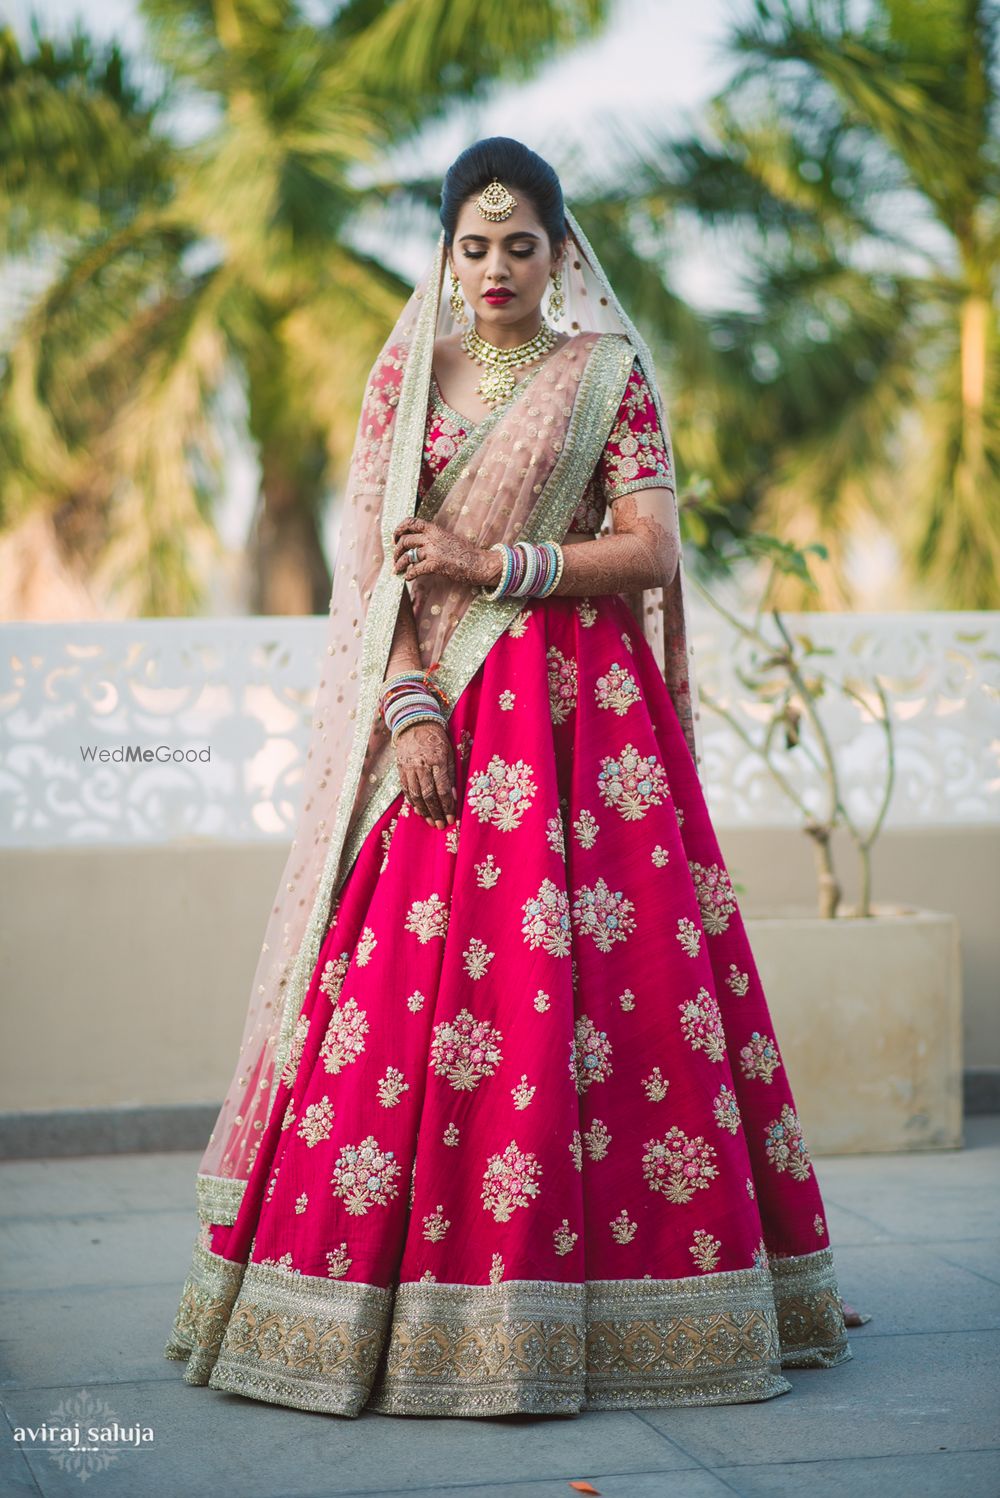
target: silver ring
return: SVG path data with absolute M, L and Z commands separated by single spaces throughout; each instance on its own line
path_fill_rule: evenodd
M 420 560 L 420 555 L 417 547 L 410 547 L 407 552 L 408 559 L 410 560 L 411 564 L 417 564 Z

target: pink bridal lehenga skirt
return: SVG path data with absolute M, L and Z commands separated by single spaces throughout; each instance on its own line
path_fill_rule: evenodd
M 292 1053 L 235 1224 L 203 1227 L 165 1355 L 187 1361 L 187 1381 L 294 1408 L 356 1416 L 365 1408 L 393 1414 L 483 1416 L 767 1400 L 792 1388 L 781 1368 L 830 1367 L 851 1358 L 821 1196 L 751 949 L 679 720 L 649 647 L 622 598 L 536 600 L 502 635 L 456 704 L 450 723 L 458 781 L 459 821 L 434 830 L 398 796 L 369 834 L 342 888 L 295 1031 Z

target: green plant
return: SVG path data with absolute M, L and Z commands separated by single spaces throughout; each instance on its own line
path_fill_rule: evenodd
M 803 632 L 792 632 L 779 609 L 769 604 L 777 579 L 793 573 L 806 587 L 816 586 L 809 569 L 810 554 L 825 556 L 823 543 L 812 543 L 802 548 L 767 534 L 756 533 L 734 540 L 725 560 L 730 571 L 742 563 L 756 562 L 765 564 L 765 581 L 750 621 L 737 615 L 693 575 L 692 586 L 737 635 L 746 649 L 736 655 L 735 675 L 742 685 L 767 712 L 760 737 L 753 734 L 739 715 L 699 683 L 699 699 L 728 723 L 741 742 L 761 760 L 774 782 L 799 811 L 803 829 L 812 842 L 816 862 L 819 914 L 826 919 L 850 913 L 841 909 L 842 889 L 834 867 L 832 841 L 835 830 L 842 826 L 854 845 L 860 864 L 860 896 L 854 915 L 871 916 L 871 852 L 887 814 L 895 780 L 895 753 L 892 716 L 885 686 L 876 673 L 868 683 L 823 669 L 822 661 L 835 653 Z M 864 716 L 880 724 L 885 739 L 886 769 L 875 815 L 868 827 L 862 827 L 848 806 L 833 739 L 821 708 L 834 692 L 851 700 Z M 775 759 L 779 749 L 809 766 L 813 783 L 821 787 L 822 809 L 813 810 L 799 786 Z M 702 488 L 697 502 L 702 509 L 706 502 Z

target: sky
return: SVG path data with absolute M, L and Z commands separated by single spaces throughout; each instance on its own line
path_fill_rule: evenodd
M 414 168 L 422 174 L 442 172 L 468 142 L 489 134 L 513 134 L 541 154 L 559 156 L 561 147 L 576 141 L 583 149 L 587 166 L 600 167 L 602 146 L 614 130 L 635 131 L 650 126 L 679 133 L 695 124 L 701 106 L 722 87 L 734 64 L 725 56 L 724 41 L 734 19 L 748 12 L 750 0 L 617 0 L 609 24 L 600 36 L 547 65 L 532 82 L 504 87 L 487 101 L 461 112 L 422 138 L 418 155 L 396 157 L 397 169 Z M 139 59 L 144 49 L 144 25 L 134 0 L 0 0 L 0 18 L 11 24 L 22 46 L 30 46 L 30 16 L 37 16 L 44 34 L 65 35 L 79 18 L 96 41 L 118 41 L 126 52 Z M 238 547 L 246 534 L 247 512 L 257 485 L 256 463 L 239 439 L 227 444 L 225 502 L 216 512 L 220 531 L 228 545 Z M 704 253 L 704 245 L 696 245 L 672 263 L 672 286 L 693 305 L 716 305 L 734 291 L 718 258 Z M 44 267 L 26 267 L 15 288 L 9 281 L 6 296 L 0 293 L 0 325 L 16 313 L 17 305 L 43 284 Z M 180 118 L 175 125 L 181 135 L 198 133 L 199 120 Z M 303 0 L 303 10 L 329 13 L 329 0 Z M 423 267 L 429 249 L 417 246 L 413 275 Z M 325 535 L 329 555 L 333 534 Z

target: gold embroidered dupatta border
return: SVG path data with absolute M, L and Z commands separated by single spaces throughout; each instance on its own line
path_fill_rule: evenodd
M 382 516 L 382 534 L 386 560 L 373 593 L 365 633 L 357 723 L 345 782 L 352 798 L 359 782 L 369 724 L 373 722 L 405 579 L 392 571 L 393 528 L 409 509 L 399 512 L 405 497 L 416 492 L 429 391 L 430 363 L 420 352 L 426 329 L 418 325 L 411 357 L 404 373 L 396 419 L 397 424 Z M 599 460 L 624 393 L 635 350 L 621 334 L 598 337 L 582 373 L 562 449 L 522 530 L 520 540 L 562 539 L 590 475 Z M 345 827 L 348 796 L 343 795 L 307 933 L 297 955 L 283 1009 L 270 1092 L 268 1118 L 289 1056 L 293 1032 L 321 947 L 332 901 L 372 827 L 402 788 L 394 761 L 376 782 L 352 828 Z M 523 599 L 489 600 L 480 592 L 471 601 L 445 649 L 435 676 L 453 703 L 468 685 L 492 646 L 523 606 Z M 462 470 L 458 460 L 476 450 L 505 412 L 496 412 L 477 426 L 425 497 L 420 514 L 435 513 Z M 433 324 L 422 316 L 433 299 L 428 297 L 420 320 L 427 323 L 433 348 Z
M 635 353 L 616 335 L 606 335 L 596 344 L 582 376 L 564 447 L 543 493 L 522 530 L 520 540 L 559 540 L 564 536 L 583 489 L 600 456 L 621 401 Z M 480 593 L 471 603 L 450 640 L 435 675 L 453 704 L 474 676 L 493 645 L 524 605 L 524 599 L 488 600 Z M 342 882 L 374 825 L 402 789 L 394 761 L 376 784 L 346 844 Z M 460 473 L 461 466 L 485 435 L 483 423 L 477 430 L 467 453 L 464 443 L 425 497 L 417 513 L 428 516 L 437 512 Z

